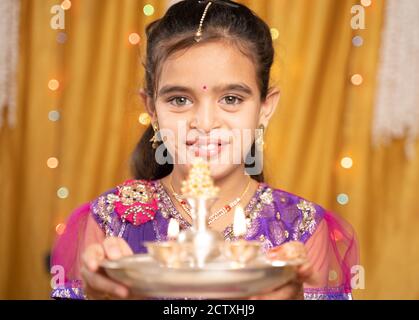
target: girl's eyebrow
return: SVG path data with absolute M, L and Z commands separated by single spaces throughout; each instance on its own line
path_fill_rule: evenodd
M 253 93 L 252 89 L 250 87 L 243 83 L 235 83 L 237 84 L 232 84 L 217 86 L 213 88 L 215 92 L 216 91 L 240 91 L 244 93 L 245 94 L 252 95 Z
M 230 84 L 217 86 L 212 88 L 213 91 L 240 91 L 246 94 L 250 95 L 254 94 L 251 88 L 245 84 L 243 83 L 237 83 L 235 84 Z M 187 87 L 181 86 L 172 85 L 168 85 L 162 87 L 157 95 L 161 96 L 176 92 L 182 92 L 189 93 L 193 91 L 193 89 Z
M 169 94 L 175 92 L 183 92 L 188 93 L 192 91 L 192 90 L 186 87 L 180 86 L 176 86 L 168 85 L 161 88 L 158 94 L 160 96 Z

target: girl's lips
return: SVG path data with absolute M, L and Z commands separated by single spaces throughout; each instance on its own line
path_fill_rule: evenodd
M 215 144 L 217 143 L 201 144 L 196 143 L 192 145 L 187 145 L 187 148 L 191 151 L 192 151 L 195 156 L 198 157 L 210 158 L 216 156 L 221 153 L 224 148 L 227 144 Z
M 224 141 L 223 139 L 219 138 L 199 137 L 194 138 L 196 139 L 186 141 L 187 150 L 191 152 L 196 157 L 211 158 L 219 155 L 230 142 Z
M 228 144 L 231 142 L 229 141 L 225 141 L 221 139 L 213 139 L 197 138 L 193 140 L 187 140 L 186 143 L 187 146 L 200 145 L 212 145 L 210 144 L 219 145 L 223 145 Z

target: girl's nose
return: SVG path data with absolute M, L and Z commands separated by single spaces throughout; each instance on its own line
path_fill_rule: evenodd
M 200 104 L 196 111 L 195 116 L 195 124 L 196 128 L 201 130 L 205 132 L 206 133 L 210 133 L 212 129 L 217 128 L 219 125 L 216 114 L 217 110 L 216 106 L 213 103 L 207 102 Z

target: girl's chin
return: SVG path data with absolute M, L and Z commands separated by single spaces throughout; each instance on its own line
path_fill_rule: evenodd
M 229 164 L 222 164 L 216 163 L 212 164 L 210 161 L 210 169 L 211 175 L 214 180 L 217 180 L 229 175 L 231 173 L 236 169 L 237 169 L 237 165 Z

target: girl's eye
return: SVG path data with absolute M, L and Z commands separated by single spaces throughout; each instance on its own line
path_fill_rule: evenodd
M 228 105 L 234 105 L 239 104 L 244 101 L 240 98 L 235 96 L 225 96 L 221 101 Z
M 173 97 L 175 98 L 171 98 L 168 102 L 175 106 L 183 106 L 188 105 L 193 103 L 187 98 L 185 97 Z

